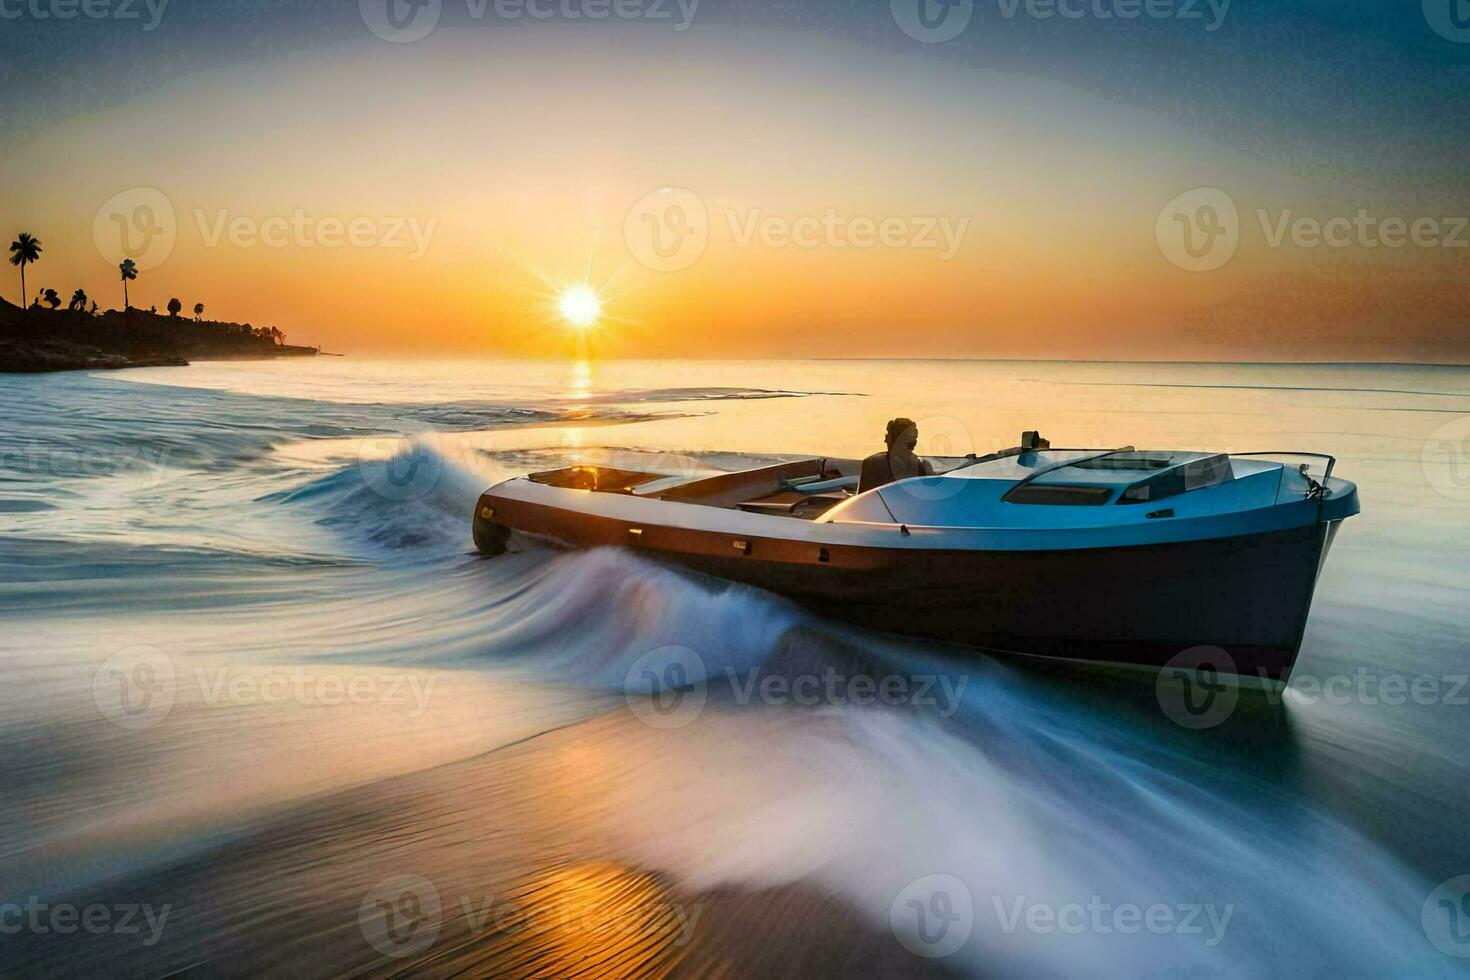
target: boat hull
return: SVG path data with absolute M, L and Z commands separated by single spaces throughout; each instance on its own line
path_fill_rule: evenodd
M 809 541 L 786 543 L 777 538 L 741 540 L 744 549 L 733 550 L 729 533 L 647 525 L 631 538 L 627 521 L 521 501 L 498 499 L 487 493 L 476 512 L 476 541 L 504 541 L 496 528 L 507 527 L 577 547 L 621 546 L 662 561 L 781 594 L 819 613 L 880 630 L 963 643 L 1002 653 L 1160 667 L 1198 646 L 1217 647 L 1230 657 L 1219 666 L 1245 676 L 1285 682 L 1296 659 L 1328 537 L 1326 522 L 1233 537 L 1120 547 L 1019 551 L 901 548 L 833 543 L 819 549 Z

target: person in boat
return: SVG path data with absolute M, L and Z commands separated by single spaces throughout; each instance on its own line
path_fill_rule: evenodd
M 885 437 L 886 450 L 872 455 L 863 461 L 860 473 L 859 492 L 911 477 L 927 475 L 933 475 L 933 466 L 915 454 L 918 437 L 917 424 L 911 419 L 900 417 L 888 421 Z

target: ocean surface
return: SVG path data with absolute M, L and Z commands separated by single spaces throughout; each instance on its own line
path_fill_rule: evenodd
M 1446 367 L 878 361 L 585 363 L 492 361 L 412 362 L 327 357 L 0 379 L 0 975 L 472 974 L 477 975 L 943 975 L 1160 977 L 1462 975 L 1470 965 L 1470 641 L 1470 370 Z M 1057 445 L 1325 451 L 1360 489 L 1363 512 L 1340 532 L 1324 571 L 1292 687 L 1273 698 L 1251 695 L 1206 728 L 1176 724 L 1151 681 L 1056 671 L 824 622 L 768 594 L 686 576 L 621 552 L 558 553 L 531 545 L 494 560 L 473 553 L 468 520 L 478 491 L 511 475 L 581 461 L 685 473 L 734 468 L 791 454 L 866 456 L 895 414 L 919 421 L 921 453 L 991 452 L 1038 428 Z M 660 682 L 694 662 L 706 680 L 672 690 Z

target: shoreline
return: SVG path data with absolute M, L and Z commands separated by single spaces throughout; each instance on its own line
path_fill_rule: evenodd
M 278 357 L 314 356 L 322 352 L 316 347 L 284 344 L 281 332 L 227 321 L 197 320 L 134 309 L 99 313 L 31 307 L 26 310 L 0 300 L 0 373 L 34 374 L 76 370 L 114 370 L 127 368 L 187 366 L 193 360 L 268 359 Z
M 115 370 L 150 367 L 185 367 L 196 362 L 215 361 L 272 360 L 280 358 L 317 356 L 321 352 L 310 349 L 292 349 L 271 353 L 225 354 L 197 356 L 190 360 L 178 355 L 165 355 L 130 357 L 126 355 L 106 352 L 75 354 L 44 347 L 17 348 L 0 342 L 0 374 L 44 374 L 80 371 Z M 344 356 L 339 354 L 327 354 L 323 356 Z

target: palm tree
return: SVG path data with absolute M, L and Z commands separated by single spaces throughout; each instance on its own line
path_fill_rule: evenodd
M 195 320 L 195 322 L 199 322 L 205 309 L 204 305 L 202 302 L 196 303 L 193 309 Z
M 132 258 L 125 258 L 119 265 L 122 283 L 123 281 L 125 296 L 125 303 L 124 312 L 126 313 L 130 307 L 128 296 L 127 284 L 129 281 L 136 280 L 138 273 L 135 262 Z
M 27 264 L 37 261 L 42 251 L 41 242 L 28 233 L 20 233 L 17 239 L 10 246 L 11 258 L 10 263 L 20 268 L 22 284 L 22 306 L 25 305 L 26 291 L 24 269 Z
M 85 311 L 88 298 L 83 288 L 77 288 L 72 296 L 68 306 L 68 311 Z

